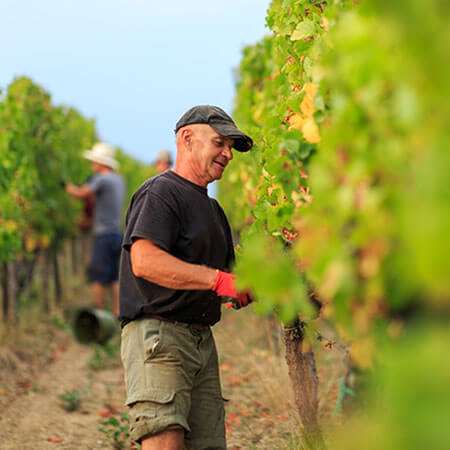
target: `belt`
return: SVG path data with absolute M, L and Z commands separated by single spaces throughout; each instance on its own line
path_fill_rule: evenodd
M 171 319 L 161 316 L 154 314 L 145 314 L 140 316 L 136 319 L 147 319 L 145 318 L 156 319 L 165 322 L 191 329 L 192 330 L 196 330 L 200 331 L 210 329 L 210 326 L 208 325 L 196 323 L 190 323 L 182 322 Z

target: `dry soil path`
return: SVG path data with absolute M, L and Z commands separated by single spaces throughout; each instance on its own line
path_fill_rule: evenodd
M 122 376 L 119 368 L 95 372 L 89 369 L 89 361 L 92 356 L 92 350 L 72 342 L 65 349 L 60 351 L 55 361 L 42 371 L 41 375 L 37 376 L 31 385 L 25 387 L 24 392 L 13 400 L 1 414 L 0 425 L 0 448 L 7 450 L 27 450 L 60 449 L 75 450 L 112 448 L 106 437 L 97 427 L 105 418 L 99 414 L 106 415 L 107 407 L 113 407 L 116 398 L 122 398 Z M 78 391 L 81 395 L 81 402 L 78 410 L 69 413 L 64 410 L 60 395 Z
M 110 437 L 98 429 L 99 425 L 110 417 L 119 417 L 121 412 L 125 412 L 123 405 L 124 394 L 121 368 L 117 356 L 109 361 L 110 367 L 92 371 L 93 349 L 78 344 L 71 339 L 66 339 L 66 344 L 59 349 L 52 363 L 48 365 L 27 385 L 23 386 L 21 393 L 10 399 L 0 412 L 0 449 L 9 450 L 89 450 L 114 448 Z M 229 399 L 226 405 L 228 446 L 229 450 L 282 450 L 295 447 L 288 444 L 294 431 L 298 429 L 298 422 L 291 402 L 292 396 L 282 355 L 276 356 L 267 343 L 267 331 L 250 312 L 227 312 L 222 323 L 214 328 L 220 356 L 222 380 L 225 398 Z M 75 391 L 81 393 L 80 408 L 73 412 L 68 412 L 63 409 L 60 395 Z

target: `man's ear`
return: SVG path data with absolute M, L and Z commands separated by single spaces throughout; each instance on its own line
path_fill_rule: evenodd
M 181 130 L 181 137 L 182 141 L 185 145 L 185 147 L 189 150 L 191 149 L 193 132 L 192 133 L 192 129 L 188 127 L 186 127 Z

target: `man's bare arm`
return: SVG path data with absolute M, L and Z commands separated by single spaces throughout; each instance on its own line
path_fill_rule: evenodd
M 94 191 L 86 184 L 79 186 L 74 185 L 70 183 L 66 185 L 66 192 L 67 192 L 71 195 L 77 198 L 86 198 L 92 195 Z
M 133 273 L 135 276 L 157 284 L 164 287 L 175 289 L 202 290 L 208 290 L 213 289 L 217 273 L 216 269 L 194 264 L 187 263 L 171 255 L 154 244 L 150 241 L 145 239 L 139 239 L 132 244 L 131 249 L 131 264 Z

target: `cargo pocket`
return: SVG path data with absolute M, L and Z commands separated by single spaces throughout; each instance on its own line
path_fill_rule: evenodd
M 143 399 L 129 406 L 133 406 L 131 410 L 136 420 L 138 417 L 151 419 L 165 415 L 171 415 L 176 413 L 175 398 L 175 393 L 173 390 L 172 392 L 160 390 L 155 390 L 151 391 L 148 391 L 144 394 Z
M 178 426 L 185 428 L 188 426 L 184 417 L 177 413 L 176 393 L 162 390 L 154 390 L 146 392 L 146 401 L 140 401 L 130 405 L 130 411 L 129 416 L 130 422 L 130 435 L 132 439 L 138 441 L 144 436 L 157 434 L 172 426 Z

